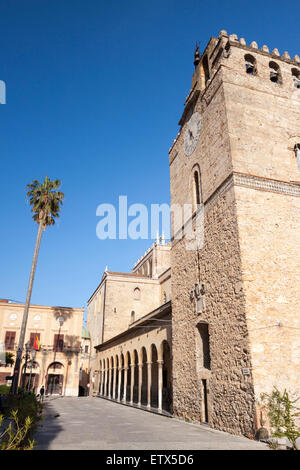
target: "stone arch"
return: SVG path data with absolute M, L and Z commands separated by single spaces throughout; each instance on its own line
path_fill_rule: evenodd
M 110 358 L 110 382 L 109 393 L 109 397 L 113 398 L 114 381 L 114 373 L 113 375 L 114 367 L 114 359 L 112 355 Z
M 112 396 L 114 399 L 118 397 L 119 376 L 118 372 L 119 364 L 119 358 L 117 354 L 114 356 L 113 373 L 113 394 Z
M 140 389 L 141 387 L 140 396 L 140 400 L 141 404 L 146 406 L 147 404 L 148 381 L 148 373 L 147 369 L 148 353 L 145 347 L 143 346 L 140 350 L 139 358 L 139 362 L 141 366 L 141 383 L 139 383 Z
M 195 212 L 200 204 L 202 204 L 203 200 L 202 191 L 202 187 L 201 172 L 199 164 L 195 164 L 192 168 L 190 178 L 190 188 L 192 196 L 192 202 L 193 212 Z
M 252 75 L 256 75 L 257 73 L 257 69 L 256 60 L 254 56 L 250 54 L 245 54 L 244 58 L 245 62 L 245 65 L 246 73 Z
M 152 342 L 150 349 L 151 371 L 151 402 L 150 400 L 151 407 L 153 407 L 157 408 L 158 406 L 158 357 L 158 353 L 156 345 Z
M 132 374 L 132 370 L 131 366 L 132 362 L 131 358 L 131 354 L 128 350 L 125 357 L 125 367 L 127 367 L 127 374 L 126 393 L 126 401 L 131 401 L 132 397 L 131 396 L 131 392 Z
M 55 395 L 62 395 L 63 386 L 64 378 L 64 366 L 62 362 L 58 361 L 54 361 L 48 365 L 47 369 L 47 373 L 46 378 L 47 376 L 46 389 L 46 394 Z
M 280 69 L 279 65 L 275 62 L 274 61 L 270 61 L 269 63 L 270 75 L 270 81 L 272 81 L 274 83 L 281 84 L 282 82 L 282 78 Z
M 296 68 L 292 68 L 291 70 L 293 81 L 294 87 L 298 89 L 300 89 L 300 70 Z
M 124 371 L 125 363 L 125 359 L 123 353 L 121 353 L 119 359 L 119 377 L 120 381 L 118 394 L 118 398 L 121 402 L 123 400 L 124 392 L 124 385 L 125 369 Z
M 135 287 L 134 292 L 134 300 L 140 300 L 141 298 L 141 291 L 139 287 Z
M 132 387 L 132 392 L 131 401 L 135 402 L 136 404 L 138 401 L 138 370 L 139 366 L 138 365 L 139 361 L 138 354 L 136 349 L 135 348 L 132 354 L 132 364 L 134 364 L 132 376 L 132 381 L 131 385 L 133 388 Z
M 171 411 L 172 407 L 172 364 L 171 349 L 168 340 L 163 340 L 160 345 L 159 355 L 162 361 L 162 408 L 167 411 Z
M 109 370 L 110 366 L 109 362 L 109 358 L 106 358 L 106 375 L 105 392 L 105 396 L 109 396 Z

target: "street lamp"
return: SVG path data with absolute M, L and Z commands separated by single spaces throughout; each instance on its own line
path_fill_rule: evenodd
M 63 316 L 59 316 L 57 319 L 59 323 L 59 331 L 58 335 L 57 342 L 54 346 L 54 359 L 53 357 L 54 363 L 54 368 L 53 366 L 54 372 L 54 376 L 52 377 L 49 385 L 51 385 L 50 390 L 52 395 L 52 392 L 53 394 L 55 375 L 56 362 L 56 354 L 58 349 L 60 349 L 59 345 L 60 343 L 60 337 L 61 329 L 65 320 Z M 48 380 L 49 382 L 49 379 Z
M 28 384 L 28 391 L 32 390 L 31 389 L 31 385 L 32 371 L 33 367 L 36 357 L 36 351 L 34 348 L 31 353 L 31 361 L 30 376 Z

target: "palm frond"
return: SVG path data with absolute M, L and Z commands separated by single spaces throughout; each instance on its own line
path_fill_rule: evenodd
M 27 193 L 33 214 L 33 218 L 39 225 L 42 216 L 44 225 L 55 225 L 55 218 L 59 217 L 60 206 L 63 205 L 64 193 L 60 191 L 56 191 L 61 185 L 61 181 L 57 180 L 51 181 L 47 175 L 42 185 L 37 179 L 26 185 Z

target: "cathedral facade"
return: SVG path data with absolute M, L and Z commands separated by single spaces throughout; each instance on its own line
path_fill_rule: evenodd
M 191 205 L 193 209 L 190 219 L 186 221 L 199 243 L 190 246 L 183 230 L 183 237 L 176 236 L 182 227 L 172 217 L 172 237 L 169 243 L 158 240 L 136 264 L 130 274 L 105 272 L 100 284 L 89 300 L 87 327 L 91 333 L 93 392 L 101 396 L 136 406 L 154 409 L 194 422 L 205 422 L 215 428 L 237 434 L 252 435 L 266 421 L 259 403 L 261 393 L 271 391 L 274 386 L 288 390 L 292 396 L 300 393 L 299 285 L 300 261 L 299 222 L 300 204 L 300 61 L 298 55 L 292 59 L 286 51 L 282 56 L 275 48 L 271 53 L 266 45 L 259 49 L 255 41 L 247 46 L 245 40 L 222 30 L 218 38 L 212 37 L 202 54 L 196 49 L 191 89 L 186 99 L 180 123 L 180 131 L 169 151 L 171 206 Z M 201 212 L 201 234 L 196 225 Z

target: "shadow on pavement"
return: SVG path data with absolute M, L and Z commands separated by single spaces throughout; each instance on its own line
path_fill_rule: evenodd
M 63 429 L 59 421 L 59 416 L 52 403 L 52 402 L 60 399 L 63 397 L 52 397 L 50 398 L 46 398 L 44 402 L 43 420 L 40 423 L 34 436 L 34 440 L 35 442 L 33 450 L 47 450 L 51 442 Z

